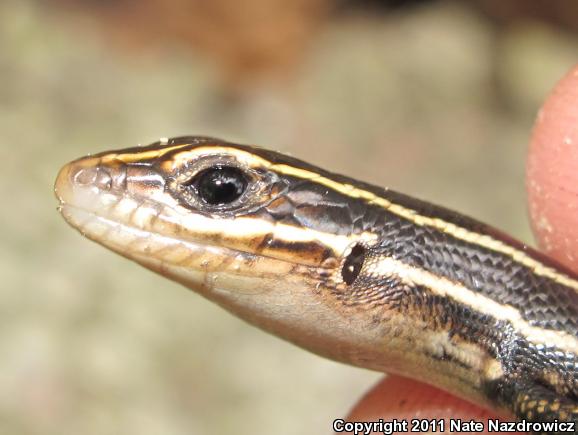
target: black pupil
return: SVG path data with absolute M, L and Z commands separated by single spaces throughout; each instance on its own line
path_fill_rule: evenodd
M 233 167 L 219 166 L 204 170 L 195 176 L 191 183 L 195 186 L 200 198 L 206 203 L 212 205 L 223 205 L 231 203 L 239 198 L 244 192 L 247 186 L 247 178 L 240 169 Z

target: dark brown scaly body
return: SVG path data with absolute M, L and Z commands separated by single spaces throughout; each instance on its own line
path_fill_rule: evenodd
M 578 278 L 571 272 L 528 247 L 483 224 L 443 208 L 323 170 L 296 159 L 259 148 L 233 144 L 210 138 L 186 137 L 162 141 L 149 146 L 104 153 L 70 163 L 60 173 L 56 187 L 65 219 L 92 239 L 172 279 L 180 281 L 252 323 L 321 355 L 367 368 L 401 373 L 439 386 L 485 406 L 508 411 L 529 422 L 578 422 Z

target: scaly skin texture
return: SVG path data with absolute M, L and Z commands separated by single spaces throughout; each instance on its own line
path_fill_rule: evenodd
M 574 67 L 558 84 L 552 92 L 537 117 L 528 156 L 527 171 L 527 185 L 530 215 L 533 229 L 542 250 L 575 271 L 578 270 L 578 238 L 576 232 L 578 225 L 578 190 L 578 147 L 574 146 L 578 141 L 578 131 L 575 127 L 578 116 L 578 68 Z M 352 421 L 376 421 L 380 419 L 387 421 L 397 418 L 436 418 L 441 415 L 466 420 L 486 421 L 497 416 L 484 409 L 457 398 L 435 388 L 409 379 L 392 375 L 385 378 L 357 403 L 346 418 Z M 486 429 L 483 434 L 490 433 Z
M 185 137 L 162 141 L 149 146 L 103 153 L 67 164 L 58 176 L 56 188 L 64 218 L 89 238 L 203 294 L 253 324 L 323 356 L 362 367 L 406 375 L 440 387 L 472 401 L 501 411 L 508 410 L 529 421 L 577 421 L 578 282 L 572 273 L 524 245 L 483 224 L 442 208 L 326 171 L 293 158 L 259 148 L 202 137 Z M 196 181 L 208 170 L 223 171 L 241 174 L 246 183 L 241 194 L 226 204 L 210 204 L 204 199 Z

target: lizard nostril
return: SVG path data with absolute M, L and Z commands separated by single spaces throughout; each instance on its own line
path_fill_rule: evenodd
M 96 167 L 80 168 L 73 177 L 74 183 L 80 186 L 85 186 L 89 187 L 92 186 L 96 187 L 100 190 L 110 190 L 112 183 L 112 178 L 109 172 L 102 168 Z
M 89 185 L 93 184 L 97 176 L 97 172 L 96 168 L 81 168 L 73 175 L 73 179 L 76 184 L 83 186 Z

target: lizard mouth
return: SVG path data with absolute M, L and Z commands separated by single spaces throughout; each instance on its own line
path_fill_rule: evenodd
M 211 249 L 228 249 L 228 253 L 248 259 L 264 258 L 312 268 L 334 268 L 341 255 L 353 241 L 350 237 L 296 226 L 264 218 L 259 215 L 243 214 L 231 216 L 216 216 L 183 206 L 167 187 L 171 180 L 145 166 L 126 165 L 112 158 L 104 164 L 99 157 L 87 157 L 69 163 L 62 168 L 55 181 L 55 192 L 66 220 L 73 226 L 92 239 L 126 256 L 137 249 L 153 257 L 156 247 L 147 245 L 147 239 L 152 239 L 153 235 L 164 237 L 166 247 L 185 242 Z M 166 248 L 161 254 L 169 256 Z
M 216 240 L 202 238 L 198 240 L 190 234 L 182 234 L 178 231 L 179 223 L 175 216 L 171 219 L 166 217 L 172 208 L 143 197 L 137 201 L 121 189 L 111 189 L 111 183 L 120 183 L 111 177 L 109 172 L 94 168 L 88 158 L 70 163 L 62 168 L 55 181 L 55 194 L 59 202 L 58 209 L 67 223 L 77 230 L 84 236 L 113 251 L 160 274 L 185 285 L 208 297 L 215 292 L 230 292 L 246 294 L 259 294 L 267 291 L 272 282 L 293 273 L 294 279 L 304 279 L 315 274 L 311 267 L 298 264 L 263 253 L 253 253 L 236 247 L 224 246 Z M 202 229 L 196 228 L 202 236 Z
M 258 256 L 238 250 L 220 246 L 213 246 L 175 238 L 153 232 L 149 232 L 121 223 L 69 204 L 60 204 L 59 209 L 66 222 L 86 237 L 109 249 L 158 273 L 182 284 L 205 296 L 212 297 L 214 293 L 257 294 L 266 293 L 270 281 L 278 281 L 279 277 L 290 273 L 310 276 L 311 272 L 304 266 L 294 265 L 286 261 L 264 256 Z

